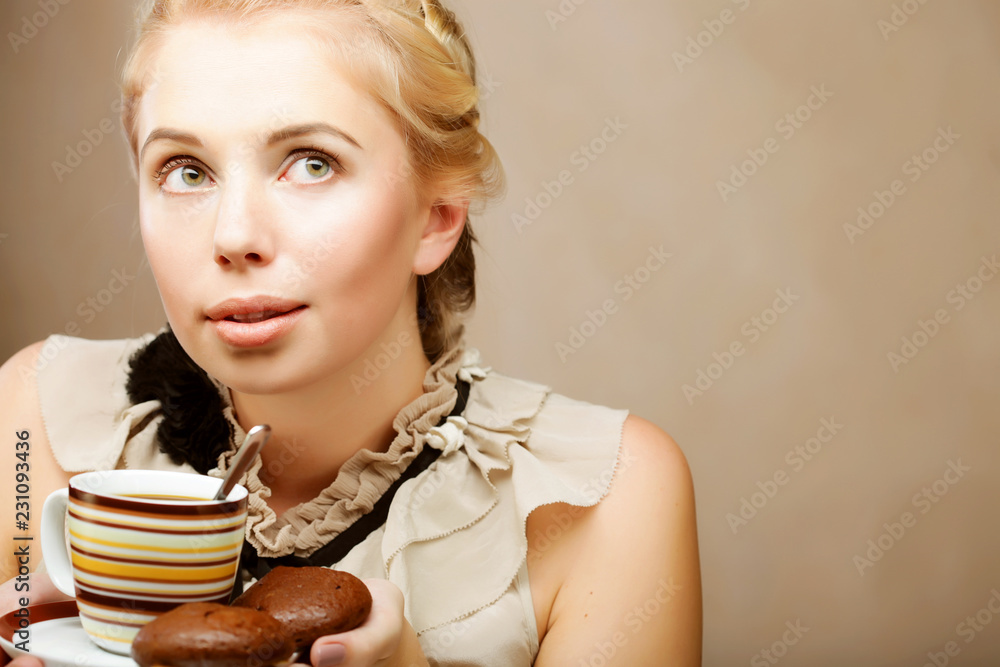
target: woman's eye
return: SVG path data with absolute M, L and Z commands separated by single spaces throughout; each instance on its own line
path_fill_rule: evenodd
M 201 170 L 190 166 L 184 166 L 174 171 L 172 175 L 176 175 L 183 185 L 190 187 L 198 187 L 205 181 L 206 177 L 205 173 Z
M 193 164 L 185 163 L 174 165 L 168 163 L 161 172 L 162 176 L 161 187 L 170 192 L 183 192 L 201 188 L 210 180 L 205 170 Z
M 295 161 L 288 169 L 285 176 L 286 180 L 303 183 L 314 182 L 324 179 L 333 171 L 333 167 L 329 159 L 316 155 L 309 155 L 301 158 Z

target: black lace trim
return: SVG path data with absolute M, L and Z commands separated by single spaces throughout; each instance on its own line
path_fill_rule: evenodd
M 203 475 L 216 466 L 219 455 L 229 449 L 234 435 L 231 426 L 223 415 L 224 400 L 206 373 L 183 350 L 172 331 L 168 329 L 131 357 L 129 375 L 126 388 L 130 401 L 135 404 L 157 399 L 161 405 L 163 419 L 158 426 L 156 435 L 160 451 L 167 454 L 175 464 L 188 463 Z

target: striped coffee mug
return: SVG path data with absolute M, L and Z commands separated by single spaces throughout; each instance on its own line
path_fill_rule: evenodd
M 157 616 L 183 603 L 201 601 L 227 603 L 235 580 L 247 514 L 247 489 L 237 484 L 224 501 L 211 501 L 222 481 L 208 476 L 179 472 L 136 470 L 114 470 L 84 473 L 70 478 L 68 488 L 57 490 L 46 499 L 42 513 L 41 542 L 47 573 L 59 591 L 76 598 L 81 624 L 94 644 L 112 653 L 128 655 L 132 641 L 140 628 Z

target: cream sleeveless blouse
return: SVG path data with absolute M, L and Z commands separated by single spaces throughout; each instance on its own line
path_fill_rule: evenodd
M 526 519 L 533 510 L 549 503 L 592 506 L 606 495 L 616 466 L 626 412 L 570 400 L 536 384 L 506 377 L 480 365 L 477 352 L 458 347 L 447 352 L 425 375 L 424 394 L 400 411 L 393 423 L 397 435 L 385 454 L 363 450 L 348 461 L 328 488 L 312 501 L 293 507 L 279 517 L 265 503 L 271 492 L 261 480 L 260 457 L 241 481 L 250 491 L 246 537 L 262 556 L 308 555 L 367 512 L 425 446 L 444 452 L 433 465 L 401 487 L 392 501 L 387 522 L 334 566 L 361 577 L 389 579 L 404 592 L 407 615 L 432 666 L 530 666 L 540 648 L 527 573 Z M 161 418 L 158 400 L 132 406 L 125 391 L 129 357 L 155 337 L 151 334 L 137 339 L 94 341 L 55 335 L 47 341 L 58 353 L 40 355 L 37 370 L 42 415 L 55 459 L 66 472 L 127 468 L 195 471 L 188 464 L 176 465 L 158 447 L 154 433 Z M 465 412 L 436 426 L 455 407 L 457 377 L 472 384 Z M 242 442 L 244 432 L 235 419 L 228 389 L 216 382 L 225 403 L 224 416 L 233 427 L 235 442 Z M 233 455 L 233 443 L 209 475 L 222 477 Z M 270 464 L 280 467 L 281 456 Z

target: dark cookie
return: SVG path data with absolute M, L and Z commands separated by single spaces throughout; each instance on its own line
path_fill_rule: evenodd
M 247 607 L 270 614 L 281 623 L 286 634 L 292 637 L 297 649 L 309 646 L 319 637 L 351 630 L 360 625 L 368 616 L 372 603 L 371 595 L 364 583 L 350 573 L 319 567 L 294 567 L 278 566 L 264 576 L 234 601 L 233 606 Z
M 139 631 L 132 645 L 131 656 L 142 667 L 161 665 L 169 667 L 245 667 L 251 664 L 261 667 L 285 660 L 294 653 L 294 646 L 279 622 L 267 614 L 248 608 L 236 608 L 214 603 L 187 603 L 163 614 L 146 625 Z

